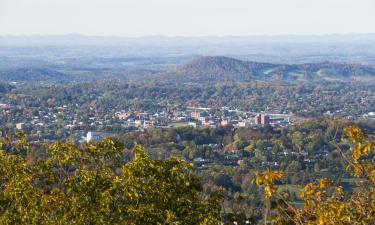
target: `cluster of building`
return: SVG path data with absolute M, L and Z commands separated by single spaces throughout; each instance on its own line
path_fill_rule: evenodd
M 46 139 L 50 139 L 71 137 L 75 139 L 85 140 L 95 140 L 96 138 L 106 136 L 99 133 L 94 133 L 88 134 L 87 131 L 96 131 L 98 130 L 112 132 L 125 132 L 129 130 L 141 130 L 152 128 L 161 128 L 166 129 L 183 126 L 190 126 L 195 128 L 242 127 L 256 128 L 268 125 L 276 127 L 282 127 L 288 125 L 291 114 L 276 114 L 240 111 L 235 109 L 230 109 L 226 107 L 212 109 L 199 107 L 172 107 L 156 112 L 149 112 L 130 110 L 122 110 L 118 111 L 113 109 L 108 113 L 102 114 L 98 111 L 92 108 L 86 111 L 84 115 L 80 112 L 74 110 L 74 105 L 63 105 L 45 108 L 34 108 L 22 109 L 18 107 L 5 104 L 0 104 L 0 109 L 3 114 L 2 123 L 9 124 L 11 129 L 22 130 L 27 131 L 31 137 Z
M 282 127 L 288 125 L 292 115 L 288 114 L 268 114 L 262 113 L 246 112 L 235 110 L 229 110 L 224 107 L 219 110 L 212 110 L 209 108 L 194 108 L 190 107 L 185 110 L 171 110 L 158 113 L 150 114 L 146 112 L 126 111 L 115 112 L 114 117 L 119 120 L 122 121 L 124 126 L 131 126 L 143 129 L 151 127 L 157 127 L 168 128 L 180 126 L 192 126 L 196 128 L 210 127 L 215 128 L 222 126 L 247 127 L 257 128 L 266 125 L 270 125 L 276 127 Z
M 246 127 L 255 129 L 267 125 L 275 127 L 284 127 L 290 123 L 291 114 L 270 114 L 250 112 L 246 112 L 235 110 L 230 110 L 224 107 L 218 110 L 212 110 L 209 108 L 195 108 L 191 107 L 184 110 L 179 110 L 175 109 L 171 110 L 165 110 L 161 112 L 153 113 L 134 111 L 119 111 L 114 113 L 113 120 L 121 124 L 122 127 L 141 130 L 152 128 L 161 128 L 166 129 L 184 126 L 190 126 L 196 128 L 207 128 L 230 127 Z M 109 135 L 101 132 L 88 132 L 85 138 L 86 142 L 100 140 Z

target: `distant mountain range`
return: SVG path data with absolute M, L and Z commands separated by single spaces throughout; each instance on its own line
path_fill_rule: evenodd
M 116 66 L 123 61 L 115 62 L 111 59 L 108 64 L 108 68 L 104 67 L 107 63 L 101 64 L 96 61 L 92 64 L 65 64 L 67 65 L 37 63 L 23 64 L 10 63 L 9 68 L 4 65 L 0 69 L 0 81 L 11 82 L 82 82 L 100 80 L 125 80 L 130 79 L 137 82 L 150 81 L 185 82 L 228 82 L 226 81 L 241 82 L 261 81 L 268 82 L 285 82 L 289 83 L 306 82 L 347 81 L 368 81 L 375 82 L 375 68 L 371 66 L 356 64 L 329 62 L 298 64 L 278 64 L 249 61 L 245 61 L 233 58 L 221 56 L 208 56 L 198 58 L 180 66 L 173 67 L 169 66 L 169 70 L 164 69 L 151 71 L 145 69 L 155 67 L 164 68 L 154 64 L 148 64 L 138 68 L 133 65 L 127 66 L 127 63 L 121 67 Z
M 192 37 L 173 37 L 155 36 L 135 37 L 131 38 L 117 37 L 88 36 L 75 34 L 68 35 L 29 35 L 25 36 L 9 35 L 0 35 L 0 58 L 5 57 L 19 58 L 29 57 L 33 59 L 52 60 L 63 60 L 67 58 L 98 57 L 112 58 L 135 57 L 169 57 L 223 55 L 253 61 L 276 63 L 306 63 L 326 61 L 363 63 L 375 65 L 375 34 L 310 35 L 258 36 L 214 36 Z
M 164 79 L 176 82 L 206 82 L 229 81 L 249 81 L 254 80 L 269 81 L 292 82 L 336 81 L 342 81 L 370 79 L 375 79 L 375 68 L 368 66 L 356 64 L 351 64 L 327 62 L 303 64 L 276 64 L 245 61 L 232 58 L 218 56 L 220 57 L 203 57 L 192 61 L 182 66 L 174 71 L 157 75 Z

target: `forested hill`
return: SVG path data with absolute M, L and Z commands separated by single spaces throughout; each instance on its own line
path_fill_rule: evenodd
M 2 70 L 0 70 L 0 77 L 1 81 L 11 82 L 15 81 L 16 82 L 56 82 L 67 81 L 71 79 L 69 75 L 62 73 L 56 70 L 44 67 L 38 68 L 39 67 L 32 68 L 34 67 L 31 67 L 27 68 L 13 68 Z
M 133 60 L 125 58 L 118 59 L 114 58 L 105 59 L 101 58 L 90 59 L 86 59 L 88 62 L 82 59 L 78 62 L 66 60 L 62 62 L 46 62 L 42 61 L 30 62 L 26 60 L 15 61 L 7 61 L 0 64 L 0 81 L 11 82 L 25 82 L 29 83 L 38 82 L 80 82 L 104 80 L 126 80 L 130 79 L 137 82 L 148 81 L 187 82 L 212 82 L 210 83 L 230 81 L 239 82 L 255 81 L 297 83 L 304 82 L 306 83 L 328 81 L 375 81 L 375 67 L 357 64 L 326 62 L 301 64 L 276 64 L 260 62 L 247 61 L 221 56 L 207 56 L 195 59 L 185 64 L 185 60 L 175 61 L 168 59 L 163 60 L 149 59 L 135 59 Z
M 221 81 L 248 81 L 252 80 L 275 81 L 298 82 L 305 81 L 309 82 L 314 81 L 332 81 L 336 80 L 341 81 L 371 79 L 375 79 L 375 68 L 368 66 L 356 64 L 351 64 L 327 62 L 303 64 L 277 64 L 243 61 L 232 58 L 219 56 L 215 57 L 210 56 L 200 58 L 192 61 L 171 72 L 160 75 L 162 77 L 169 80 L 194 82 Z

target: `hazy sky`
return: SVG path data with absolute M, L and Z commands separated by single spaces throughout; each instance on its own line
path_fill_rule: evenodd
M 156 35 L 179 36 L 227 35 L 246 35 L 305 34 L 358 33 L 375 33 L 375 0 L 0 0 L 0 34 L 58 34 L 77 33 L 91 35 L 131 36 Z

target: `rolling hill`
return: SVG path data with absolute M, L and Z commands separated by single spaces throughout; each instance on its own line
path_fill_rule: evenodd
M 44 67 L 28 67 L 26 68 L 9 68 L 2 70 L 0 70 L 0 79 L 1 81 L 12 82 L 54 82 L 69 81 L 70 77 L 67 75 L 56 70 Z
M 195 59 L 173 70 L 165 70 L 160 67 L 154 68 L 148 64 L 143 67 L 136 67 L 129 65 L 121 67 L 110 66 L 101 68 L 96 66 L 65 65 L 46 64 L 18 65 L 13 64 L 8 67 L 3 66 L 0 70 L 0 81 L 11 82 L 79 82 L 109 80 L 124 80 L 131 79 L 137 82 L 150 81 L 187 82 L 248 82 L 255 81 L 295 83 L 302 82 L 348 81 L 368 81 L 375 82 L 375 68 L 370 66 L 355 64 L 327 62 L 300 64 L 277 64 L 238 60 L 233 58 L 221 56 L 208 56 Z
M 243 61 L 232 58 L 219 56 L 215 57 L 210 56 L 196 59 L 182 66 L 175 71 L 171 71 L 160 75 L 163 79 L 180 82 L 205 82 L 228 81 L 248 81 L 255 80 L 270 81 L 295 82 L 334 81 L 346 81 L 362 79 L 375 79 L 375 68 L 368 66 L 356 64 L 350 64 L 329 62 L 302 64 L 277 64 Z

